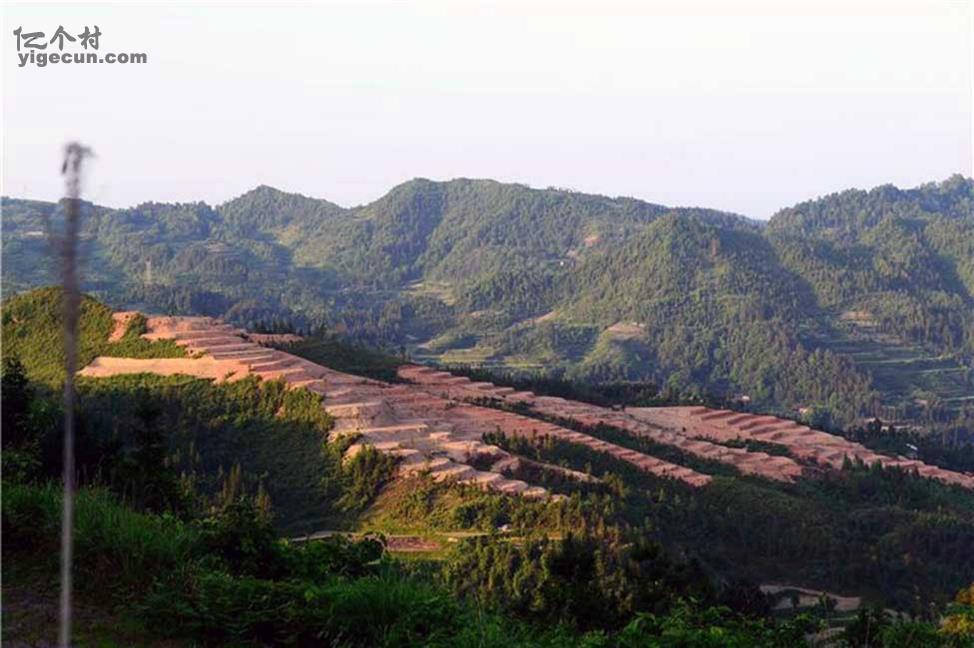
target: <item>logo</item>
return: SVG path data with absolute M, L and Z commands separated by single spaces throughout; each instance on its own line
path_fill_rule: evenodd
M 99 51 L 102 33 L 98 26 L 84 26 L 83 31 L 69 30 L 59 24 L 49 39 L 43 31 L 25 32 L 22 26 L 12 31 L 16 41 L 16 52 L 19 60 L 18 67 L 22 68 L 31 65 L 42 68 L 50 64 L 66 65 L 71 64 L 143 64 L 149 61 L 146 53 L 109 52 L 103 53 Z

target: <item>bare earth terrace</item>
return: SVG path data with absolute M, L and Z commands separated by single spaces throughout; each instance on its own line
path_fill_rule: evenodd
M 840 468 L 846 456 L 916 470 L 920 475 L 974 489 L 974 476 L 948 471 L 916 461 L 875 454 L 860 445 L 777 418 L 695 407 L 633 408 L 620 411 L 479 382 L 423 366 L 405 365 L 398 370 L 403 383 L 393 384 L 340 372 L 262 344 L 282 341 L 252 334 L 215 319 L 204 317 L 148 317 L 146 339 L 171 339 L 191 352 L 192 357 L 171 359 L 97 358 L 79 373 L 94 377 L 136 373 L 181 374 L 222 381 L 254 375 L 267 380 L 280 379 L 293 388 L 305 388 L 322 395 L 325 409 L 336 419 L 336 432 L 357 435 L 348 452 L 354 455 L 367 445 L 399 458 L 400 474 L 427 472 L 435 479 L 456 481 L 508 493 L 532 497 L 549 497 L 545 489 L 508 476 L 506 471 L 520 460 L 497 446 L 483 443 L 483 434 L 494 431 L 509 436 L 548 436 L 604 453 L 654 475 L 681 481 L 693 487 L 704 487 L 713 480 L 709 474 L 609 442 L 583 432 L 602 423 L 695 457 L 732 465 L 742 473 L 785 482 L 796 480 L 813 464 L 830 469 Z M 779 456 L 723 444 L 750 439 L 778 444 L 788 449 L 790 456 Z M 559 422 L 572 421 L 571 427 L 475 403 L 484 397 L 500 404 L 527 406 L 540 417 Z

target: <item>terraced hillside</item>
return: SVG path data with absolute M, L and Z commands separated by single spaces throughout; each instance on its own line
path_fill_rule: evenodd
M 853 325 L 841 321 L 833 329 L 833 336 L 819 341 L 823 347 L 853 360 L 857 368 L 870 374 L 874 385 L 882 396 L 880 414 L 885 421 L 915 425 L 931 415 L 931 405 L 938 416 L 958 415 L 966 405 L 974 404 L 974 364 L 950 354 L 944 354 L 916 342 L 911 343 L 880 332 L 873 326 Z
M 417 365 L 404 365 L 397 370 L 401 383 L 390 383 L 341 372 L 260 343 L 268 340 L 210 317 L 147 317 L 145 340 L 172 340 L 188 352 L 184 358 L 132 358 L 96 357 L 80 374 L 93 377 L 135 373 L 184 374 L 231 381 L 254 375 L 266 380 L 282 380 L 292 389 L 306 389 L 323 395 L 323 407 L 336 421 L 336 431 L 357 436 L 347 453 L 354 455 L 367 445 L 398 458 L 399 474 L 427 473 L 437 481 L 454 481 L 528 497 L 547 497 L 546 489 L 508 476 L 519 457 L 483 440 L 489 434 L 528 438 L 549 437 L 611 457 L 651 474 L 705 489 L 713 477 L 700 467 L 708 462 L 726 466 L 742 474 L 788 483 L 823 470 L 840 470 L 847 459 L 913 471 L 922 476 L 974 490 L 974 475 L 951 472 L 913 460 L 881 455 L 841 438 L 783 419 L 702 408 L 633 408 L 618 410 L 501 387 Z M 695 467 L 635 449 L 602 437 L 605 428 L 700 461 Z M 784 452 L 775 454 L 739 445 L 752 440 L 780 447 Z M 116 314 L 116 327 L 127 327 L 128 316 Z
M 974 475 L 946 470 L 902 457 L 885 456 L 837 436 L 816 430 L 787 419 L 699 407 L 667 407 L 611 409 L 555 397 L 539 397 L 486 383 L 477 383 L 426 367 L 411 366 L 400 369 L 400 375 L 447 397 L 464 401 L 476 401 L 483 398 L 528 406 L 534 413 L 557 420 L 568 420 L 588 428 L 596 428 L 601 425 L 623 430 L 635 436 L 646 437 L 660 444 L 677 448 L 693 456 L 730 465 L 742 473 L 780 481 L 793 481 L 812 469 L 841 469 L 846 460 L 916 471 L 919 475 L 974 490 Z M 780 446 L 789 456 L 781 456 L 724 445 L 744 441 L 754 441 Z M 521 431 L 501 429 L 505 434 L 517 434 Z

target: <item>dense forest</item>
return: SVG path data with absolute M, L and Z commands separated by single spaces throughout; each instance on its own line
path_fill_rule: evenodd
M 222 205 L 149 203 L 123 210 L 86 205 L 83 221 L 85 290 L 111 304 L 164 312 L 218 315 L 251 328 L 337 331 L 364 342 L 444 363 L 495 366 L 586 382 L 649 380 L 691 394 L 742 396 L 764 409 L 792 415 L 799 409 L 824 411 L 841 426 L 869 416 L 954 434 L 971 419 L 974 386 L 974 180 L 959 176 L 906 191 L 890 186 L 842 192 L 781 210 L 767 224 L 708 209 L 669 208 L 629 198 L 611 198 L 483 180 L 409 181 L 371 204 L 351 209 L 262 186 Z M 3 199 L 3 290 L 9 294 L 52 282 L 51 268 L 37 261 L 47 257 L 46 228 L 61 216 L 58 204 Z
M 535 501 L 417 476 L 393 480 L 394 460 L 373 450 L 342 460 L 354 436 L 337 434 L 318 394 L 255 378 L 219 384 L 195 378 L 139 375 L 79 380 L 77 551 L 79 603 L 83 610 L 111 610 L 111 623 L 100 626 L 82 613 L 79 634 L 86 642 L 266 645 L 597 646 L 793 646 L 821 633 L 847 646 L 966 646 L 973 642 L 974 500 L 968 492 L 899 471 L 855 464 L 793 484 L 774 483 L 712 465 L 716 480 L 701 490 L 643 472 L 606 455 L 550 438 L 484 437 L 534 464 L 531 478 L 562 497 Z M 45 288 L 4 301 L 2 378 L 3 570 L 5 596 L 19 611 L 24 590 L 41 599 L 57 570 L 61 421 L 58 366 L 59 292 Z M 83 302 L 81 353 L 166 357 L 181 348 L 139 338 L 146 322 L 135 317 L 120 341 L 109 343 L 110 310 L 89 296 Z M 308 339 L 292 349 L 327 365 L 383 377 L 397 359 L 329 337 Z M 828 603 L 781 610 L 758 583 L 793 583 L 862 595 L 870 605 L 845 616 Z M 647 403 L 665 396 L 649 384 L 620 383 L 612 387 L 550 379 L 531 388 L 607 403 Z M 387 551 L 387 534 L 404 531 L 423 536 L 460 532 L 456 545 L 434 556 L 405 559 Z M 620 430 L 604 426 L 585 431 L 612 442 L 678 459 Z M 318 529 L 363 533 L 304 543 L 280 539 Z M 4 638 L 30 631 L 28 620 L 5 611 Z M 854 432 L 875 443 L 898 443 L 890 431 L 866 429 Z M 593 481 L 571 481 L 545 465 L 587 472 Z

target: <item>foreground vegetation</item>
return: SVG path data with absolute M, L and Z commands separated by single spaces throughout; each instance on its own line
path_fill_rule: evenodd
M 458 549 L 445 570 L 415 570 L 385 557 L 381 538 L 351 542 L 340 537 L 296 546 L 277 539 L 272 502 L 281 502 L 281 510 L 302 520 L 308 511 L 293 512 L 292 497 L 308 508 L 332 515 L 363 510 L 389 476 L 387 459 L 375 453 L 362 453 L 350 462 L 340 462 L 344 439 L 332 438 L 318 398 L 304 391 L 286 391 L 281 384 L 249 381 L 217 386 L 202 381 L 139 376 L 82 383 L 79 469 L 83 486 L 77 505 L 77 571 L 81 598 L 136 621 L 138 642 L 166 638 L 218 644 L 463 645 L 656 645 L 642 637 L 647 627 L 682 637 L 717 635 L 745 644 L 786 645 L 812 623 L 776 624 L 746 611 L 724 607 L 705 576 L 674 563 L 658 548 L 630 555 L 617 538 L 587 534 L 577 542 L 530 541 L 520 558 L 517 580 L 526 602 L 508 600 L 487 587 L 487 575 L 469 571 L 463 561 L 489 559 L 495 546 L 522 552 L 494 537 Z M 23 365 L 8 358 L 4 367 L 4 483 L 2 497 L 4 579 L 7 585 L 28 589 L 56 574 L 61 490 L 51 479 L 58 460 L 43 453 L 59 437 L 55 405 L 25 377 Z M 461 490 L 446 514 L 428 510 L 445 525 L 494 531 L 499 523 L 511 520 L 521 531 L 568 530 L 585 513 L 562 504 L 534 502 Z M 451 487 L 425 483 L 389 514 L 396 520 L 424 519 L 422 508 L 440 500 Z M 196 446 L 195 473 L 179 459 L 180 436 L 194 431 L 199 425 L 215 440 Z M 310 487 L 300 492 L 285 472 L 301 481 L 301 452 L 317 453 Z M 236 449 L 236 463 L 226 472 L 202 459 L 230 448 Z M 602 600 L 601 609 L 618 609 L 611 621 L 593 616 L 581 603 L 584 598 Z M 610 562 L 581 570 L 575 555 L 605 555 Z M 316 440 L 293 455 L 282 444 L 307 437 Z M 248 455 L 255 443 L 274 443 L 277 453 Z M 614 562 L 643 566 L 625 578 Z M 109 426 L 112 444 L 96 435 Z M 618 605 L 645 588 L 652 588 L 622 607 Z M 606 580 L 592 585 L 596 567 Z M 657 578 L 642 581 L 646 569 L 653 569 Z
M 974 502 L 969 494 L 899 472 L 852 465 L 838 475 L 782 486 L 727 473 L 700 491 L 648 475 L 605 456 L 549 439 L 489 439 L 526 458 L 586 471 L 598 480 L 580 483 L 538 467 L 531 477 L 565 498 L 535 501 L 432 481 L 424 476 L 392 481 L 393 460 L 373 450 L 342 460 L 351 438 L 336 434 L 317 394 L 253 379 L 221 384 L 190 378 L 141 375 L 79 381 L 77 543 L 78 600 L 124 631 L 88 636 L 86 643 L 149 644 L 156 641 L 206 645 L 651 646 L 794 646 L 832 626 L 850 646 L 965 646 L 974 642 L 974 592 L 966 590 L 949 602 L 973 574 Z M 48 588 L 57 570 L 61 417 L 53 360 L 24 340 L 17 349 L 32 355 L 29 364 L 5 352 L 2 375 L 2 513 L 5 640 L 33 640 L 15 618 L 18 597 Z M 756 584 L 770 579 L 854 590 L 911 615 L 911 621 L 866 609 L 857 616 L 839 615 L 828 605 L 777 612 Z M 427 534 L 462 532 L 454 546 L 430 560 L 392 558 L 381 536 L 293 543 L 281 538 L 321 529 Z M 33 315 L 57 331 L 56 292 L 19 298 L 17 317 L 4 316 L 5 332 L 34 328 Z M 380 354 L 357 354 L 332 339 L 301 348 L 327 364 L 356 363 L 384 372 L 391 362 Z M 97 330 L 101 305 L 91 301 L 84 312 L 82 330 Z M 610 401 L 645 392 L 618 387 L 590 394 Z M 588 430 L 619 443 L 639 444 L 615 429 Z M 87 347 L 104 349 L 108 343 L 92 332 Z M 127 342 L 146 349 L 136 333 Z M 589 389 L 556 384 L 551 389 Z

